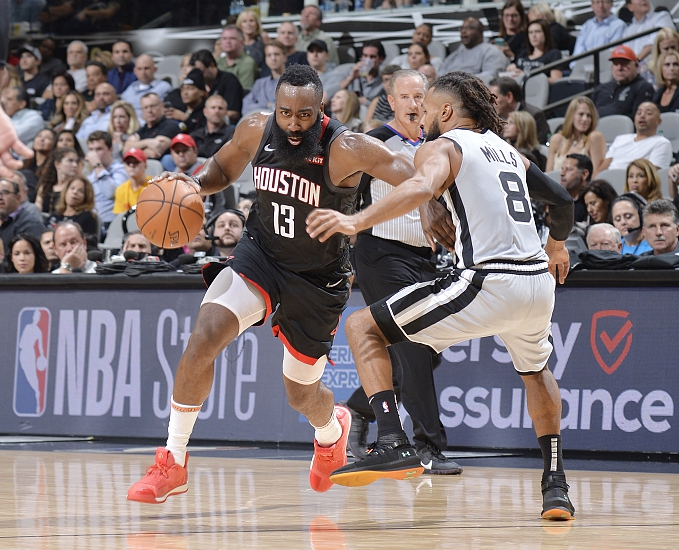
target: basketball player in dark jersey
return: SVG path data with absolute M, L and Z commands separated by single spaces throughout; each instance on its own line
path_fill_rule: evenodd
M 378 424 L 378 440 L 367 457 L 333 472 L 331 480 L 341 485 L 364 485 L 382 477 L 401 479 L 417 476 L 423 469 L 400 424 L 393 389 L 388 346 L 405 340 L 426 345 L 439 352 L 456 343 L 473 338 L 496 335 L 502 339 L 525 385 L 528 408 L 544 459 L 542 517 L 546 519 L 572 519 L 575 511 L 569 498 L 562 457 L 560 429 L 561 403 L 560 390 L 546 363 L 551 353 L 551 317 L 554 305 L 555 278 L 563 283 L 569 268 L 569 255 L 564 245 L 573 223 L 573 201 L 569 194 L 499 137 L 503 126 L 493 107 L 495 99 L 479 78 L 468 73 L 453 72 L 436 79 L 424 100 L 424 127 L 428 142 L 419 148 L 415 157 L 416 175 L 371 206 L 352 216 L 318 209 L 309 215 L 308 232 L 322 242 L 340 232 L 349 235 L 406 213 L 434 196 L 443 199 L 457 229 L 455 272 L 431 283 L 418 283 L 351 315 L 346 322 L 347 335 L 362 383 L 371 400 Z M 533 219 L 528 191 L 533 198 L 549 204 L 552 221 L 547 246 L 542 250 Z
M 281 77 L 277 86 L 275 114 L 255 113 L 241 121 L 232 139 L 208 161 L 195 179 L 203 195 L 215 194 L 236 180 L 251 160 L 257 196 L 246 225 L 246 233 L 234 250 L 226 268 L 217 273 L 204 298 L 194 328 L 176 373 L 166 448 L 158 448 L 155 462 L 141 481 L 129 488 L 128 499 L 148 503 L 164 502 L 168 496 L 188 491 L 186 446 L 199 411 L 212 386 L 215 358 L 230 342 L 251 325 L 263 323 L 271 314 L 273 331 L 284 344 L 283 378 L 289 404 L 315 427 L 314 455 L 310 471 L 310 485 L 319 493 L 330 489 L 329 473 L 346 463 L 346 443 L 351 420 L 348 408 L 334 405 L 334 393 L 320 382 L 337 326 L 349 295 L 351 270 L 348 257 L 348 238 L 339 234 L 322 243 L 306 234 L 306 216 L 318 207 L 349 213 L 354 207 L 357 186 L 363 171 L 396 185 L 414 174 L 412 158 L 394 152 L 379 141 L 362 134 L 349 133 L 339 122 L 323 116 L 322 85 L 315 71 L 307 65 L 291 65 Z M 188 175 L 160 174 L 189 181 L 195 181 Z

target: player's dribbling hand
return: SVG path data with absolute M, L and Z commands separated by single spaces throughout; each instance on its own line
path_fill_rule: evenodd
M 15 177 L 11 170 L 20 170 L 23 166 L 23 162 L 14 158 L 9 150 L 13 150 L 17 155 L 27 158 L 33 158 L 33 151 L 21 142 L 18 138 L 13 125 L 10 119 L 0 106 L 0 177 L 7 178 Z
M 549 271 L 558 283 L 563 284 L 570 269 L 570 259 L 568 250 L 565 247 L 563 242 L 558 242 L 549 237 L 545 249 L 549 259 L 548 264 Z
M 149 183 L 154 183 L 163 180 L 167 179 L 172 180 L 180 180 L 185 182 L 191 185 L 195 188 L 198 193 L 200 193 L 201 189 L 191 177 L 186 174 L 166 171 L 164 171 L 157 176 L 156 176 L 149 181 Z
M 306 218 L 307 232 L 312 238 L 317 238 L 321 242 L 326 242 L 333 234 L 340 233 L 347 235 L 355 235 L 359 230 L 356 225 L 354 216 L 348 216 L 334 210 L 324 209 L 315 209 Z
M 451 217 L 450 213 L 446 207 L 434 199 L 432 199 L 420 207 L 420 217 L 422 226 L 426 237 L 433 250 L 437 250 L 434 240 L 441 244 L 447 250 L 453 252 L 456 240 L 456 230 Z

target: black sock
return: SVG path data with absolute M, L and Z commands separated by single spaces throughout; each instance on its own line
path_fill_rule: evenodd
M 561 435 L 553 434 L 555 435 L 546 435 L 538 438 L 543 458 L 543 466 L 544 468 L 543 477 L 549 476 L 550 474 L 557 473 L 564 474 L 562 451 Z
M 391 389 L 374 394 L 369 398 L 369 402 L 374 412 L 378 428 L 378 440 L 386 436 L 403 434 L 405 436 L 398 413 L 396 402 L 395 393 Z

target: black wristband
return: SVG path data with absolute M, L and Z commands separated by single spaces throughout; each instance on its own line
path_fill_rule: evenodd
M 191 179 L 197 184 L 200 189 L 202 189 L 202 186 L 200 181 L 198 177 L 193 175 L 190 175 Z

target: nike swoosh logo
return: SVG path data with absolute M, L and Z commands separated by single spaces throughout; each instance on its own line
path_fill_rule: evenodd
M 329 283 L 326 284 L 327 289 L 328 288 L 332 288 L 338 286 L 341 282 L 342 284 L 343 280 L 339 280 L 339 281 L 333 284 Z
M 426 469 L 429 470 L 432 468 L 433 462 L 431 459 L 428 463 L 422 462 L 421 461 L 421 465 Z
M 270 144 L 266 144 L 264 148 L 264 150 L 268 152 L 272 152 L 276 150 L 272 148 L 271 149 Z

